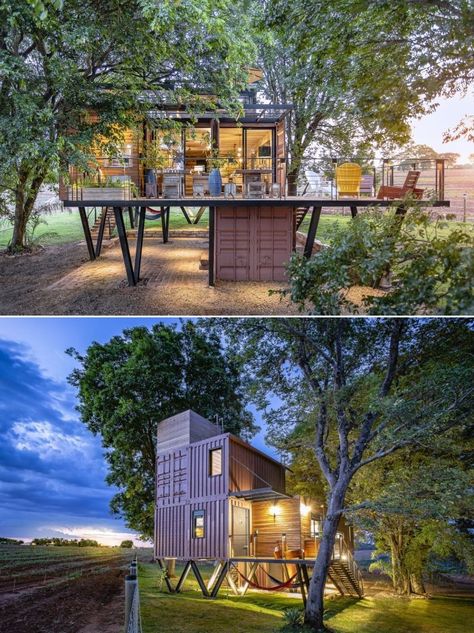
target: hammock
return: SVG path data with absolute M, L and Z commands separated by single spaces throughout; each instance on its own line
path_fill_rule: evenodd
M 243 575 L 237 567 L 235 567 L 237 572 L 245 582 L 246 582 L 253 588 L 261 590 L 272 591 L 276 591 L 289 588 L 292 586 L 293 582 L 297 576 L 297 573 L 293 576 L 287 581 L 283 583 L 279 583 L 279 584 L 273 587 L 265 587 L 258 584 L 250 580 Z M 273 578 L 266 572 L 265 573 L 274 581 L 279 582 L 279 581 Z
M 261 568 L 263 572 L 268 578 L 274 582 L 274 583 L 279 584 L 281 581 L 270 574 L 262 567 Z M 301 585 L 301 583 L 293 583 L 291 587 L 292 588 L 299 588 Z M 294 574 L 296 575 L 292 577 L 294 578 L 298 574 Z
M 146 207 L 145 219 L 150 220 L 155 220 L 160 219 L 161 215 L 161 211 L 159 208 L 158 210 L 151 207 Z

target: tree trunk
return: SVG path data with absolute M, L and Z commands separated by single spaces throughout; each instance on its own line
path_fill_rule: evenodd
M 291 167 L 290 168 L 287 175 L 288 187 L 288 195 L 291 196 L 296 196 L 297 194 L 297 183 L 298 173 L 294 171 L 290 171 Z
M 328 513 L 324 521 L 322 537 L 309 587 L 307 603 L 305 615 L 305 624 L 313 630 L 318 632 L 327 630 L 324 626 L 323 620 L 324 610 L 324 591 L 330 565 L 333 555 L 333 550 L 340 517 L 340 512 L 343 507 L 345 492 L 347 485 L 332 494 L 329 502 Z
M 426 590 L 423 579 L 422 574 L 417 572 L 410 574 L 410 584 L 412 592 L 418 595 L 426 595 Z
M 15 218 L 14 218 L 12 239 L 8 248 L 12 253 L 26 247 L 26 231 L 28 222 L 39 192 L 40 187 L 43 183 L 46 174 L 46 170 L 42 165 L 39 169 L 30 170 L 24 165 L 19 168 L 18 182 L 16 187 L 15 200 Z M 32 181 L 28 188 L 28 180 Z

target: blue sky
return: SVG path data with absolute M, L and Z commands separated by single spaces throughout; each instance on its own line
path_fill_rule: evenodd
M 124 523 L 110 514 L 108 504 L 114 492 L 104 481 L 106 470 L 99 439 L 93 436 L 80 421 L 75 408 L 75 392 L 65 381 L 75 362 L 64 352 L 69 347 L 74 347 L 83 353 L 92 341 L 105 342 L 126 328 L 138 325 L 150 326 L 159 320 L 147 318 L 2 318 L 0 325 L 0 536 L 27 538 L 47 536 L 95 538 L 104 544 L 114 544 L 128 536 Z M 262 431 L 253 443 L 261 449 L 271 452 L 264 444 Z M 177 323 L 177 319 L 158 319 L 163 322 Z

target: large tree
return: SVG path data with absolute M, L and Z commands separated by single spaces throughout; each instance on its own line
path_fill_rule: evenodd
M 133 124 L 147 108 L 146 94 L 155 108 L 162 101 L 185 101 L 200 90 L 230 100 L 245 82 L 245 64 L 249 61 L 253 49 L 246 25 L 245 12 L 235 21 L 234 10 L 240 10 L 241 2 L 189 0 L 178 2 L 171 0 L 33 0 L 26 2 L 2 0 L 0 10 L 0 197 L 4 210 L 14 206 L 14 222 L 11 250 L 24 247 L 26 226 L 40 187 L 50 173 L 64 167 L 66 159 L 85 165 L 91 142 L 98 134 L 110 138 L 112 144 L 119 142 L 120 130 Z M 99 121 L 86 115 L 91 111 L 100 113 Z
M 225 430 L 249 438 L 255 430 L 252 416 L 245 408 L 245 401 L 237 366 L 226 357 L 216 336 L 197 332 L 194 325 L 189 322 L 180 328 L 158 324 L 149 330 L 141 326 L 126 331 L 104 344 L 93 343 L 84 355 L 68 350 L 80 364 L 69 377 L 69 382 L 77 388 L 81 418 L 90 430 L 101 438 L 109 470 L 106 481 L 119 489 L 110 503 L 113 512 L 124 517 L 128 526 L 149 538 L 153 536 L 156 445 L 157 425 L 161 420 L 187 409 L 193 409 L 214 422 L 218 415 Z
M 466 564 L 470 572 L 474 565 L 474 540 L 469 532 L 463 529 L 463 523 L 473 512 L 472 477 L 472 421 L 471 425 L 460 433 L 456 428 L 457 442 L 450 435 L 429 437 L 425 441 L 376 463 L 359 473 L 349 496 L 352 500 L 359 499 L 360 503 L 350 515 L 357 524 L 374 535 L 378 555 L 390 554 L 389 566 L 381 556 L 372 567 L 390 573 L 395 593 L 405 595 L 426 593 L 424 577 L 434 554 L 444 556 L 453 555 Z
M 307 625 L 317 631 L 323 630 L 323 595 L 339 520 L 346 508 L 346 496 L 353 479 L 361 469 L 433 434 L 440 435 L 471 416 L 474 402 L 474 364 L 472 356 L 474 333 L 469 322 L 455 320 L 353 319 L 268 319 L 264 321 L 236 321 L 222 325 L 242 362 L 255 401 L 265 412 L 270 438 L 281 450 L 312 450 L 318 467 L 313 476 L 318 480 L 320 470 L 325 480 L 327 513 L 324 522 L 321 542 L 310 586 L 305 616 Z
M 465 93 L 472 81 L 474 71 L 473 36 L 474 7 L 470 0 L 437 1 L 365 2 L 358 0 L 335 0 L 331 2 L 316 0 L 299 0 L 289 3 L 285 0 L 255 0 L 263 26 L 259 40 L 260 62 L 264 70 L 264 92 L 271 100 L 293 104 L 294 110 L 287 119 L 290 161 L 288 167 L 290 192 L 294 191 L 303 162 L 313 155 L 364 159 L 376 146 L 389 155 L 395 144 L 405 143 L 410 137 L 409 120 L 433 109 L 433 100 L 441 94 Z

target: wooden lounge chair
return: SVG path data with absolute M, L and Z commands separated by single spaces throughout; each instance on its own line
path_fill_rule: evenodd
M 360 165 L 353 163 L 344 163 L 336 167 L 336 177 L 338 197 L 350 197 L 355 198 L 359 197 L 362 172 Z
M 424 189 L 415 188 L 421 172 L 418 170 L 410 170 L 408 172 L 403 186 L 398 186 L 382 185 L 379 190 L 377 195 L 377 199 L 400 199 L 409 194 L 418 199 L 421 199 L 423 195 Z
M 365 194 L 370 197 L 374 196 L 374 178 L 373 174 L 364 174 L 361 179 L 360 194 Z

